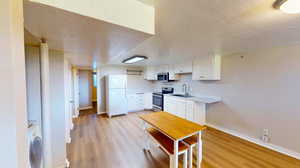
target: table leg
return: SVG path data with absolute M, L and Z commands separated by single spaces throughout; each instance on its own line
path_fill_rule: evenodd
M 177 141 L 174 141 L 174 156 L 173 163 L 173 167 L 170 168 L 178 168 L 178 147 L 179 141 L 175 140 Z
M 201 168 L 202 154 L 202 143 L 201 136 L 201 132 L 198 133 L 198 137 L 197 142 L 198 140 L 197 147 L 197 168 Z
M 183 163 L 183 168 L 188 168 L 188 166 L 186 165 L 188 165 L 187 161 L 188 163 L 188 155 L 187 151 L 184 152 Z

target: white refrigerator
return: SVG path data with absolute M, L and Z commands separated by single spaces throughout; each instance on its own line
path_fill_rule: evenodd
M 109 75 L 107 76 L 106 77 L 106 110 L 109 117 L 111 117 L 117 115 L 128 114 L 128 104 L 126 92 L 127 86 L 127 75 Z

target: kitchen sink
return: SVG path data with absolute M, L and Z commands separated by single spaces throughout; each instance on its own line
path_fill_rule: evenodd
M 173 94 L 172 96 L 180 97 L 187 98 L 193 97 L 194 96 L 180 94 Z

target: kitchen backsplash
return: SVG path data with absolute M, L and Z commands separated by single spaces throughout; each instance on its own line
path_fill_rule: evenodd
M 218 92 L 218 89 L 214 90 L 208 89 L 209 87 L 213 87 L 213 85 L 217 85 L 221 82 L 219 81 L 196 81 L 192 80 L 192 74 L 182 74 L 184 75 L 180 75 L 180 80 L 172 82 L 166 83 L 164 83 L 156 81 L 154 84 L 154 91 L 156 92 L 161 91 L 161 88 L 164 87 L 173 87 L 174 89 L 174 93 L 183 93 L 183 90 L 182 85 L 187 83 L 190 88 L 190 94 L 194 96 L 219 96 L 220 94 L 220 92 Z
M 162 87 L 173 87 L 175 93 L 179 93 L 183 92 L 182 87 L 182 85 L 186 83 L 187 84 L 190 86 L 191 90 L 191 92 L 193 91 L 192 84 L 193 86 L 192 75 L 190 74 L 186 74 L 184 75 L 180 75 L 180 80 L 172 82 L 165 83 L 159 82 L 155 82 L 155 91 L 157 91 L 161 90 Z

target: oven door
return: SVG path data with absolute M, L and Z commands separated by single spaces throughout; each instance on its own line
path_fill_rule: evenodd
M 163 95 L 153 94 L 153 108 L 161 110 L 163 110 Z

